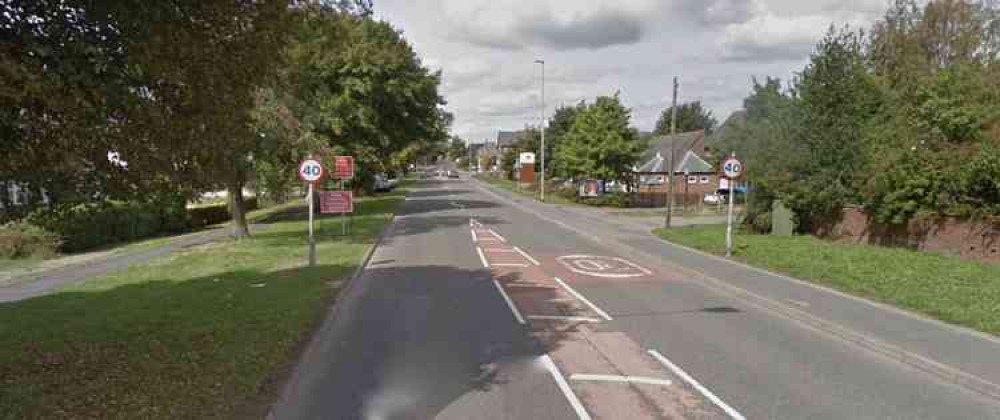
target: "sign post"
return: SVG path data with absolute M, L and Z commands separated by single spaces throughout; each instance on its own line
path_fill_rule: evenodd
M 315 266 L 316 262 L 315 250 L 314 227 L 314 200 L 314 184 L 322 178 L 323 174 L 323 167 L 319 162 L 311 158 L 301 161 L 298 170 L 299 176 L 304 181 L 308 183 L 308 190 L 307 194 L 309 221 L 308 236 L 309 267 Z
M 727 225 L 726 238 L 726 258 L 731 257 L 732 253 L 732 229 L 734 202 L 735 179 L 741 175 L 743 169 L 741 162 L 736 159 L 734 151 L 730 157 L 723 164 L 724 175 L 728 178 L 729 190 Z

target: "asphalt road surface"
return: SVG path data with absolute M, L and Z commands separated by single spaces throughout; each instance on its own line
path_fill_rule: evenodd
M 741 419 L 1000 419 L 1000 403 L 919 370 L 706 286 L 683 269 L 685 260 L 655 261 L 603 243 L 600 234 L 525 211 L 516 198 L 489 190 L 464 178 L 424 181 L 413 191 L 362 275 L 351 285 L 310 345 L 270 417 L 277 419 L 633 419 L 654 418 Z

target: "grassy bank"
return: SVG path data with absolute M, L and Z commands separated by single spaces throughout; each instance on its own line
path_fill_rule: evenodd
M 540 194 L 536 189 L 537 185 L 525 186 L 518 188 L 517 184 L 512 180 L 483 174 L 475 175 L 476 178 L 488 183 L 505 189 L 523 196 L 532 198 L 536 200 L 540 200 Z M 547 189 L 546 192 L 546 202 L 553 204 L 568 205 L 584 205 Z
M 277 386 L 307 333 L 315 325 L 402 199 L 401 190 L 389 195 L 358 200 L 351 235 L 341 238 L 339 218 L 329 216 L 320 221 L 317 242 L 318 267 L 307 268 L 305 208 L 287 208 L 270 219 L 272 223 L 247 240 L 218 242 L 185 250 L 112 274 L 93 278 L 50 295 L 0 306 L 0 418 L 261 418 L 276 394 Z
M 760 235 L 736 235 L 734 241 L 734 257 L 752 265 L 835 288 L 856 295 L 888 303 L 945 321 L 965 326 L 1000 336 L 1000 265 L 969 261 L 960 258 L 915 251 L 864 245 L 836 243 L 807 236 L 779 237 Z M 699 226 L 655 231 L 658 235 L 670 241 L 719 255 L 724 254 L 725 226 Z

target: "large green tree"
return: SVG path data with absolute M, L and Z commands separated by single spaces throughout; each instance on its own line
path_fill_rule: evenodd
M 623 105 L 617 94 L 613 96 L 602 96 L 597 98 L 594 104 L 588 105 L 577 114 L 571 129 L 561 139 L 556 149 L 556 158 L 568 176 L 578 179 L 590 177 L 624 183 L 630 183 L 632 179 L 631 171 L 645 146 L 640 140 L 638 132 L 630 125 L 630 110 Z
M 710 134 L 716 127 L 717 121 L 711 111 L 703 106 L 699 100 L 693 102 L 677 105 L 676 128 L 678 133 L 700 130 L 704 130 Z M 666 135 L 671 133 L 671 118 L 673 107 L 668 107 L 662 111 L 656 123 L 654 133 L 658 135 Z

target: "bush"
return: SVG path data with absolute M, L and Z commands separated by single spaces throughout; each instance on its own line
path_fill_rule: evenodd
M 200 229 L 204 227 L 229 221 L 232 217 L 227 204 L 218 204 L 215 205 L 190 209 L 188 211 L 190 218 L 190 227 L 194 229 Z M 257 198 L 248 198 L 244 201 L 245 207 L 245 211 L 249 212 L 258 208 L 258 202 Z
M 598 197 L 586 198 L 582 199 L 582 203 L 593 206 L 607 207 L 624 208 L 630 207 L 631 201 L 631 194 L 622 192 L 613 192 L 611 193 L 606 193 Z
M 25 223 L 11 222 L 0 227 L 0 258 L 10 259 L 31 257 L 46 258 L 54 256 L 62 243 L 60 236 L 56 234 L 35 226 Z

